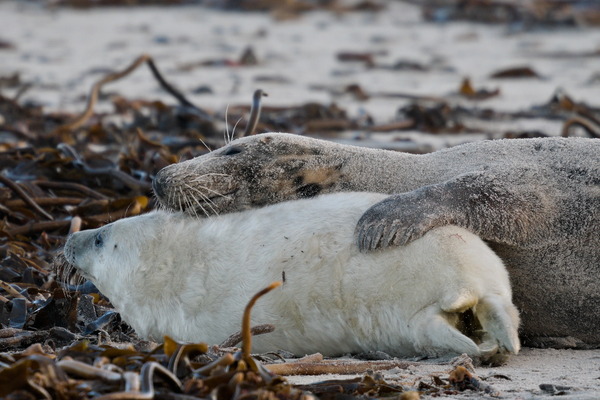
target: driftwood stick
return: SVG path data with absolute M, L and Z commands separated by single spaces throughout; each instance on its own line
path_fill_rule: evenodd
M 369 370 L 377 371 L 378 370 L 386 370 L 396 368 L 404 369 L 415 363 L 400 361 L 349 361 L 331 360 L 333 361 L 313 362 L 294 362 L 264 365 L 271 372 L 278 375 L 310 375 L 333 374 L 361 374 L 365 373 Z
M 46 221 L 29 223 L 12 229 L 6 230 L 7 234 L 13 237 L 20 234 L 30 234 L 44 231 L 61 229 L 70 226 L 70 220 L 60 220 L 58 221 Z
M 57 128 L 58 131 L 71 131 L 80 127 L 93 115 L 93 111 L 98 99 L 101 88 L 106 84 L 120 79 L 128 75 L 144 63 L 147 63 L 153 75 L 164 89 L 173 96 L 183 105 L 191 108 L 198 112 L 203 118 L 210 119 L 209 114 L 199 108 L 192 103 L 182 94 L 166 81 L 156 66 L 151 56 L 147 54 L 143 54 L 127 67 L 123 70 L 115 72 L 104 77 L 93 85 L 89 95 L 85 110 L 71 121 Z
M 204 119 L 211 120 L 212 118 L 207 112 L 199 108 L 188 100 L 183 94 L 166 81 L 156 66 L 153 59 L 150 56 L 146 61 L 152 73 L 157 80 L 164 89 L 178 100 L 181 105 L 189 107 L 192 109 Z
M 86 199 L 82 198 L 63 197 L 35 197 L 31 198 L 35 203 L 41 206 L 56 206 L 73 205 L 77 205 Z M 27 203 L 21 199 L 16 199 L 14 200 L 9 200 L 5 202 L 5 206 L 12 208 L 18 207 L 22 207 Z
M 35 212 L 47 219 L 51 221 L 53 220 L 53 217 L 40 207 L 20 186 L 16 183 L 10 179 L 0 174 L 0 182 L 12 190 L 20 197 L 31 207 L 32 207 Z
M 85 195 L 92 198 L 97 199 L 108 199 L 108 197 L 98 192 L 83 185 L 77 183 L 69 182 L 61 182 L 45 181 L 37 180 L 32 182 L 36 185 L 43 188 L 56 189 L 71 190 L 80 192 Z
M 110 371 L 106 369 L 98 368 L 80 361 L 69 359 L 64 359 L 57 362 L 57 366 L 63 369 L 68 374 L 87 379 L 100 379 L 109 382 L 120 382 L 123 376 L 119 373 Z

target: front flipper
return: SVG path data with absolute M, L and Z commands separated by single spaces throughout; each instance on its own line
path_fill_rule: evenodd
M 453 217 L 450 208 L 438 200 L 438 196 L 432 195 L 433 187 L 426 187 L 410 192 L 391 196 L 369 208 L 362 216 L 357 225 L 355 233 L 357 237 L 358 245 L 361 251 L 368 251 L 395 246 L 402 246 L 421 237 L 430 230 L 439 226 L 452 224 L 460 225 Z
M 533 185 L 519 185 L 512 182 L 509 176 L 497 176 L 483 171 L 461 175 L 449 181 L 420 188 L 412 191 L 391 196 L 374 205 L 365 212 L 358 222 L 355 233 L 360 251 L 370 251 L 387 247 L 404 245 L 423 236 L 427 232 L 435 227 L 452 224 L 471 230 L 485 240 L 508 244 L 517 244 L 531 238 L 532 231 L 539 230 L 542 224 L 549 223 L 546 219 L 550 212 L 543 210 L 553 205 L 549 197 Z M 528 172 L 521 170 L 521 175 Z

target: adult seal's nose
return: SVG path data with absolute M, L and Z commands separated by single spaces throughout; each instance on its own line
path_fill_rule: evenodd
M 166 182 L 165 177 L 163 173 L 164 169 L 161 169 L 157 174 L 154 179 L 152 183 L 152 187 L 155 194 L 159 199 L 164 199 L 165 193 L 166 193 L 165 188 Z

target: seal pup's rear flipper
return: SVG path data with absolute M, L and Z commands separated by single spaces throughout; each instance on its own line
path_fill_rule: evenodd
M 472 357 L 478 357 L 480 354 L 480 350 L 476 343 L 459 331 L 456 327 L 457 318 L 455 314 L 447 313 L 442 310 L 438 304 L 433 304 L 417 312 L 409 322 L 409 326 L 414 327 L 412 331 L 414 336 L 413 341 L 415 348 L 418 353 L 423 353 L 435 357 L 449 353 L 458 355 L 465 353 Z
M 479 346 L 483 356 L 492 357 L 497 353 L 501 355 L 509 353 L 516 354 L 520 351 L 520 343 L 518 335 L 519 318 L 517 308 L 511 303 L 506 303 L 500 296 L 494 295 L 487 295 L 474 307 L 474 313 L 481 325 L 484 332 L 483 341 Z

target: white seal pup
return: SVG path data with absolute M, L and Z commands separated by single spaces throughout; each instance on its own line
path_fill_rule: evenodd
M 66 242 L 65 258 L 107 296 L 125 320 L 143 337 L 159 340 L 165 335 L 184 341 L 205 341 L 219 343 L 238 330 L 245 305 L 252 295 L 273 281 L 284 279 L 283 286 L 260 299 L 252 312 L 253 324 L 274 323 L 276 331 L 255 338 L 253 350 L 260 352 L 282 349 L 301 355 L 318 352 L 331 356 L 379 349 L 395 356 L 467 354 L 484 358 L 518 352 L 520 347 L 517 331 L 519 322 L 518 312 L 512 303 L 509 279 L 501 261 L 478 237 L 460 227 L 448 226 L 432 230 L 422 238 L 405 246 L 370 254 L 360 253 L 353 240 L 355 224 L 366 209 L 387 196 L 381 194 L 345 193 L 289 202 L 254 210 L 205 219 L 191 218 L 185 214 L 160 211 L 117 221 L 101 228 L 74 233 Z M 458 330 L 460 313 L 471 310 L 484 332 L 478 344 Z
M 395 194 L 367 210 L 357 225 L 357 241 L 361 249 L 366 251 L 404 244 L 420 237 L 432 228 L 451 224 L 464 227 L 485 240 L 504 261 L 511 277 L 515 303 L 521 312 L 523 323 L 521 334 L 529 345 L 564 347 L 600 347 L 600 213 L 600 140 L 579 138 L 522 139 L 475 142 L 424 155 L 417 155 L 345 145 L 288 134 L 269 133 L 239 139 L 204 156 L 164 168 L 156 177 L 154 184 L 155 193 L 165 207 L 195 214 L 232 212 L 323 193 L 354 191 L 365 191 Z

